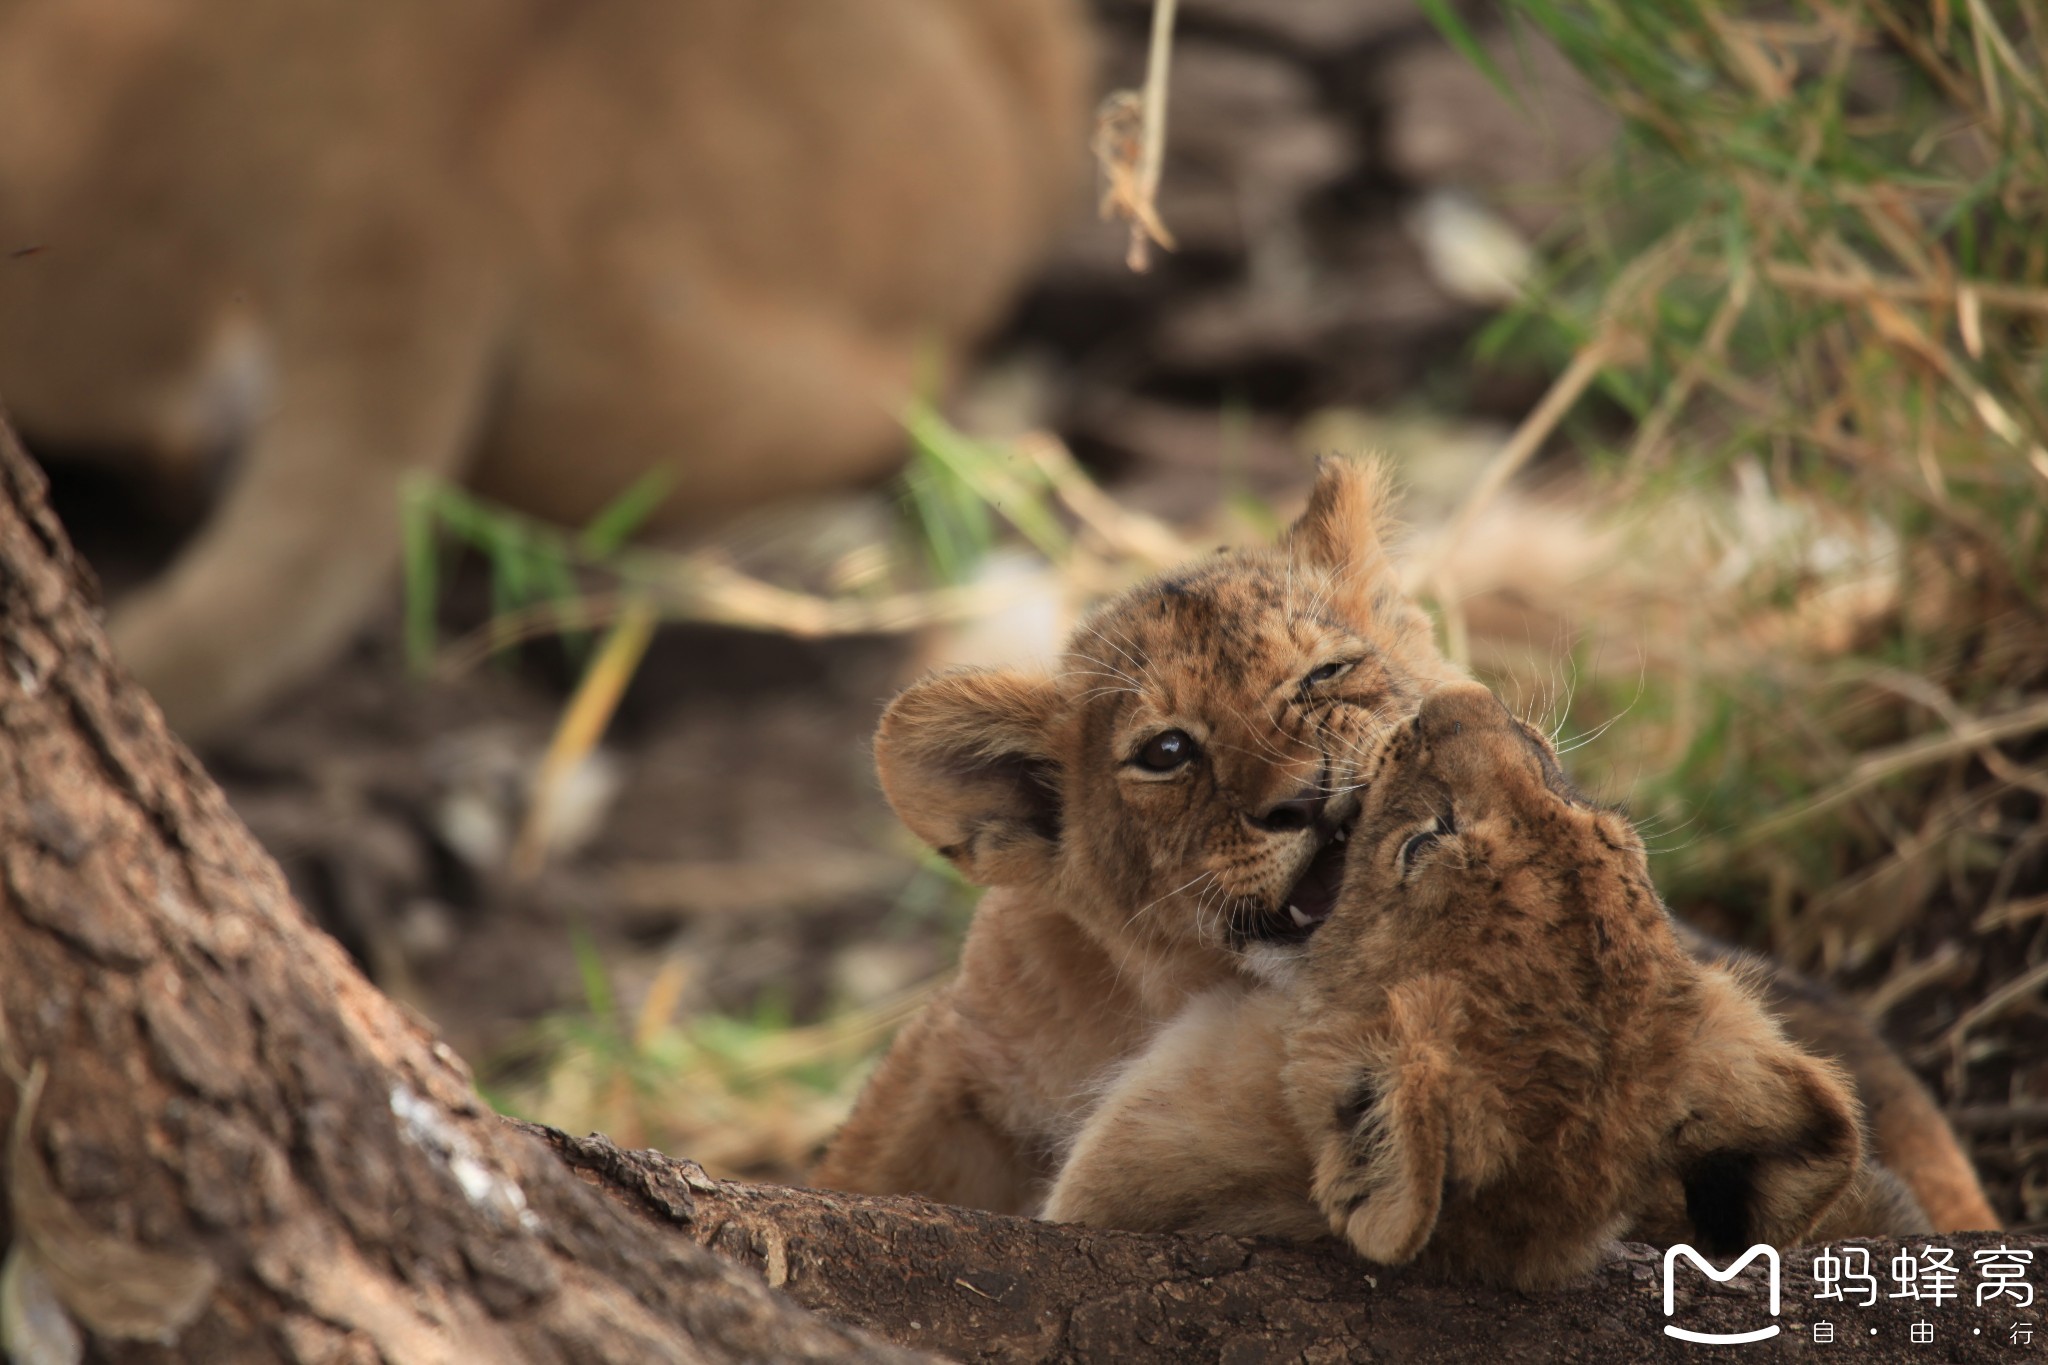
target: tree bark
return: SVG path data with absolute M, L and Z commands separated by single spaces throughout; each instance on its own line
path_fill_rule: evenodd
M 290 899 L 282 879 L 148 701 L 115 667 L 89 605 L 89 584 L 43 500 L 42 482 L 0 421 L 0 1190 L 0 1328 L 13 1359 L 370 1362 L 915 1360 L 923 1350 L 975 1361 L 1695 1360 L 1699 1348 L 1665 1337 L 1658 1253 L 1628 1247 L 1580 1288 L 1538 1297 L 1443 1283 L 1363 1265 L 1332 1248 L 1087 1231 L 921 1203 L 716 1182 L 692 1164 L 495 1118 L 451 1052 L 374 990 Z M 1826 1310 L 1863 1361 L 2008 1358 L 2012 1324 L 2040 1330 L 2038 1306 L 1975 1306 L 1967 1274 L 1960 1302 L 1932 1309 L 1896 1299 Z M 1696 1331 L 1742 1330 L 1770 1321 L 1753 1278 L 1712 1288 L 1689 1275 L 1678 1317 Z M 1744 1350 L 1765 1360 L 1807 1349 L 1816 1306 L 1803 1252 L 1787 1256 L 1780 1338 Z M 2003 1238 L 1951 1237 L 1959 1266 Z M 1938 1334 L 1933 1345 L 1909 1342 L 1909 1324 L 1924 1317 Z M 2030 1284 L 2048 1276 L 2048 1249 L 2037 1249 Z M 1894 1248 L 1872 1253 L 1881 1276 Z
M 89 605 L 88 578 L 46 505 L 42 480 L 0 420 L 0 1074 L 0 1133 L 7 1134 L 0 1321 L 14 1359 L 358 1362 L 910 1359 L 906 1354 L 795 1308 L 745 1271 L 621 1209 L 482 1106 L 456 1056 L 374 990 L 292 901 L 282 878 L 148 700 L 116 667 Z

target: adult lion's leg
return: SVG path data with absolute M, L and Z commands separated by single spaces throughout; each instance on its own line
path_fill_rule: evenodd
M 244 450 L 222 504 L 166 573 L 118 606 L 110 627 L 117 651 L 186 738 L 198 740 L 327 664 L 390 584 L 401 544 L 400 491 L 408 475 L 454 473 L 475 436 L 491 361 L 495 290 L 480 246 L 447 240 L 437 252 L 403 222 L 360 223 L 353 238 L 315 249 L 299 278 L 318 282 L 302 297 L 280 302 L 268 329 L 277 380 L 272 403 Z
M 1011 1214 L 1031 1214 L 1048 1172 L 1015 1137 L 1001 1130 L 984 1110 L 976 1069 L 960 1053 L 958 1020 L 943 997 L 903 1029 L 864 1088 L 849 1119 L 832 1140 L 811 1178 L 815 1186 L 878 1194 L 912 1194 L 947 1203 Z

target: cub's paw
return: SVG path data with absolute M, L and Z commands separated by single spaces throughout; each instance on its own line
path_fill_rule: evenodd
M 1441 1211 L 1448 1161 L 1447 1109 L 1426 1076 L 1411 1066 L 1382 1091 L 1379 1078 L 1367 1073 L 1336 1107 L 1336 1123 L 1317 1153 L 1314 1194 L 1332 1229 L 1365 1258 L 1384 1264 L 1402 1264 L 1415 1258 L 1432 1237 Z

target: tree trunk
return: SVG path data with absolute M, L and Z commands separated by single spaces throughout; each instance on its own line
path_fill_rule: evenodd
M 920 1203 L 714 1182 L 691 1164 L 495 1118 L 479 1103 L 457 1058 L 373 989 L 290 900 L 282 879 L 145 697 L 116 670 L 88 605 L 86 579 L 43 501 L 42 483 L 0 421 L 0 1133 L 5 1135 L 0 1331 L 14 1360 L 417 1362 L 914 1359 L 874 1338 L 977 1361 L 1695 1360 L 1698 1349 L 1664 1336 L 1659 1255 L 1630 1247 L 1578 1289 L 1536 1297 L 1441 1283 L 1362 1265 L 1333 1249 L 1086 1231 Z M 2003 1358 L 2017 1323 L 2039 1330 L 2039 1307 L 1974 1303 L 1971 1252 L 2004 1239 L 1953 1236 L 1963 1301 L 1924 1311 L 1910 1299 L 1824 1309 L 1864 1361 Z M 1712 1287 L 1690 1275 L 1679 1316 L 1693 1330 L 1730 1332 L 1769 1322 L 1755 1283 Z M 1804 1253 L 1787 1256 L 1781 1336 L 1743 1358 L 1769 1359 L 1800 1350 L 1817 1315 Z M 1933 1346 L 1909 1342 L 1909 1324 L 1924 1317 L 1937 1334 Z M 1881 1276 L 1894 1248 L 1872 1248 Z
M 132 1359 L 438 1362 L 903 1359 L 909 1356 L 791 1306 L 742 1270 L 620 1209 L 482 1106 L 455 1055 L 375 991 L 291 900 L 282 878 L 145 696 L 118 671 L 88 603 L 88 580 L 45 502 L 43 481 L 0 421 L 0 1074 L 0 1132 L 7 1133 L 0 1324 L 15 1360 Z

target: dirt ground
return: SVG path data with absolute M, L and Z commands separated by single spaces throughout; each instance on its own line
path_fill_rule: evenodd
M 490 1082 L 530 1059 L 534 1022 L 592 1003 L 576 945 L 588 944 L 627 1017 L 655 990 L 671 1010 L 803 1021 L 888 1002 L 946 969 L 964 921 L 965 900 L 921 861 L 880 800 L 867 754 L 875 718 L 920 659 L 915 641 L 873 638 L 816 643 L 700 627 L 663 630 L 578 792 L 556 856 L 534 877 L 512 876 L 504 857 L 524 818 L 523 781 L 547 743 L 575 674 L 555 645 L 454 679 L 418 680 L 403 665 L 398 602 L 337 667 L 205 756 L 239 810 L 286 868 L 302 900 L 389 992 L 427 1015 Z M 977 393 L 1054 430 L 1128 503 L 1185 524 L 1240 490 L 1281 505 L 1305 486 L 1315 432 L 1378 432 L 1431 411 L 1469 422 L 1513 422 L 1546 382 L 1535 370 L 1474 365 L 1467 347 L 1490 311 L 1443 261 L 1444 213 L 1483 193 L 1527 239 L 1551 220 L 1563 167 L 1603 144 L 1609 123 L 1555 70 L 1533 121 L 1510 111 L 1406 4 L 1323 0 L 1187 0 L 1162 213 L 1182 245 L 1143 278 L 1123 269 L 1121 232 L 1081 215 L 988 355 Z M 162 549 L 162 528 L 139 528 L 109 487 L 74 471 L 60 487 L 65 514 L 116 583 Z M 2009 1217 L 2048 1197 L 2026 1188 L 2043 1155 L 2007 1130 L 1981 1136 L 1980 1154 Z M 1111 80 L 1134 81 L 1147 5 L 1103 0 Z M 444 605 L 451 633 L 483 618 L 474 583 Z M 1940 1032 L 1918 1005 L 1896 1021 L 1914 1039 Z M 1947 1059 L 1921 1049 L 1913 1058 L 1937 1085 L 1947 1085 Z M 2011 1093 L 2048 1094 L 2048 1075 L 2028 1075 Z M 792 1176 L 765 1157 L 750 1173 Z

